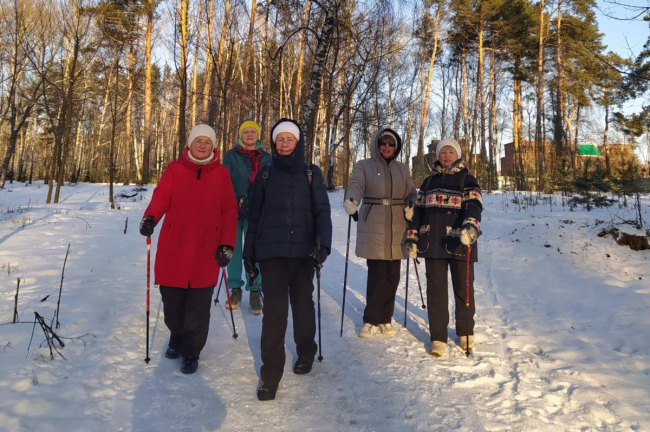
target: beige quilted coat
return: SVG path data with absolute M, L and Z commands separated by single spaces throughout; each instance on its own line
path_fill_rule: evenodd
M 357 229 L 356 255 L 363 258 L 381 260 L 398 260 L 405 259 L 407 254 L 404 242 L 406 235 L 407 222 L 404 215 L 404 208 L 410 202 L 415 203 L 416 191 L 407 166 L 396 160 L 402 149 L 401 139 L 397 133 L 387 127 L 379 130 L 373 135 L 371 143 L 371 157 L 357 162 L 354 167 L 351 180 L 346 195 L 346 200 L 353 199 L 361 204 Z M 397 147 L 394 159 L 388 164 L 378 151 L 378 139 L 384 131 L 391 131 L 397 138 Z

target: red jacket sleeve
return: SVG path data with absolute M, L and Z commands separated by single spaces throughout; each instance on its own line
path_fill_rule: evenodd
M 170 163 L 164 171 L 153 193 L 151 202 L 145 211 L 143 218 L 151 214 L 158 223 L 169 208 L 171 202 L 171 198 L 173 182 L 173 171 Z
M 238 212 L 238 206 L 230 175 L 228 169 L 221 166 L 222 188 L 221 201 L 220 205 L 221 211 L 221 219 L 223 222 L 221 245 L 227 245 L 234 248 L 236 243 L 236 239 Z

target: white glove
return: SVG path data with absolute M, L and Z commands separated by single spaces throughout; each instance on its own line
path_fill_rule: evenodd
M 409 256 L 413 259 L 417 259 L 418 255 L 417 256 L 418 252 L 417 245 L 416 243 L 409 243 L 407 244 L 408 252 Z
M 414 214 L 414 209 L 412 206 L 408 206 L 404 208 L 404 212 L 406 220 L 408 221 L 412 221 Z
M 460 239 L 462 244 L 466 246 L 473 244 L 476 240 L 478 236 L 478 233 L 476 228 L 470 225 L 467 225 L 462 228 L 461 233 Z
M 348 215 L 353 215 L 357 210 L 358 202 L 353 200 L 346 200 L 343 205 L 345 210 Z

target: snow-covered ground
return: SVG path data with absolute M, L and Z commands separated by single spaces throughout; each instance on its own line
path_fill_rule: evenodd
M 261 317 L 247 313 L 248 295 L 234 317 L 239 339 L 234 339 L 223 290 L 220 304 L 213 307 L 209 339 L 196 374 L 188 376 L 179 373 L 180 361 L 163 358 L 168 337 L 158 291 L 151 289 L 151 364 L 145 365 L 145 309 L 146 247 L 136 228 L 153 188 L 132 198 L 120 198 L 120 210 L 110 210 L 107 185 L 64 186 L 59 205 L 44 205 L 47 187 L 13 185 L 0 192 L 0 324 L 12 321 L 17 277 L 21 279 L 18 309 L 21 324 L 0 325 L 0 431 L 408 431 L 457 430 L 468 431 L 627 431 L 650 431 L 650 265 L 650 251 L 635 252 L 595 234 L 611 223 L 634 218 L 632 208 L 563 211 L 558 197 L 553 204 L 522 209 L 511 201 L 513 194 L 486 195 L 476 277 L 477 346 L 469 359 L 460 350 L 451 327 L 448 353 L 438 360 L 427 354 L 429 340 L 426 313 L 422 308 L 413 266 L 410 270 L 408 317 L 404 328 L 405 277 L 400 285 L 394 319 L 398 333 L 396 337 L 357 338 L 365 302 L 365 261 L 354 256 L 355 229 L 353 225 L 343 337 L 339 336 L 348 217 L 341 209 L 342 192 L 331 194 L 334 225 L 334 249 L 322 273 L 322 331 L 324 360 L 306 377 L 292 374 L 291 365 L 296 358 L 291 329 L 287 335 L 288 362 L 276 401 L 263 403 L 256 400 L 260 359 Z M 35 310 L 50 322 L 56 308 L 62 267 L 68 243 L 70 247 L 61 300 L 59 333 L 66 344 L 52 362 L 39 326 L 28 351 Z M 649 200 L 643 198 L 644 220 L 650 224 Z M 132 195 L 133 186 L 117 187 L 116 191 Z M 626 232 L 636 232 L 629 224 L 618 226 Z M 424 266 L 420 264 L 420 277 L 424 287 Z

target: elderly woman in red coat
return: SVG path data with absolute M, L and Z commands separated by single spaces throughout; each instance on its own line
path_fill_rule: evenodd
M 157 223 L 165 216 L 159 238 L 155 263 L 155 283 L 159 284 L 164 308 L 165 322 L 171 334 L 165 357 L 173 359 L 183 356 L 181 373 L 194 373 L 197 369 L 200 352 L 206 344 L 209 326 L 211 300 L 220 269 L 227 266 L 232 254 L 237 224 L 237 203 L 228 170 L 220 164 L 219 152 L 215 148 L 216 136 L 214 131 L 209 125 L 197 125 L 191 131 L 187 146 L 179 160 L 170 163 L 163 173 L 140 225 L 140 233 L 145 236 L 151 236 Z

